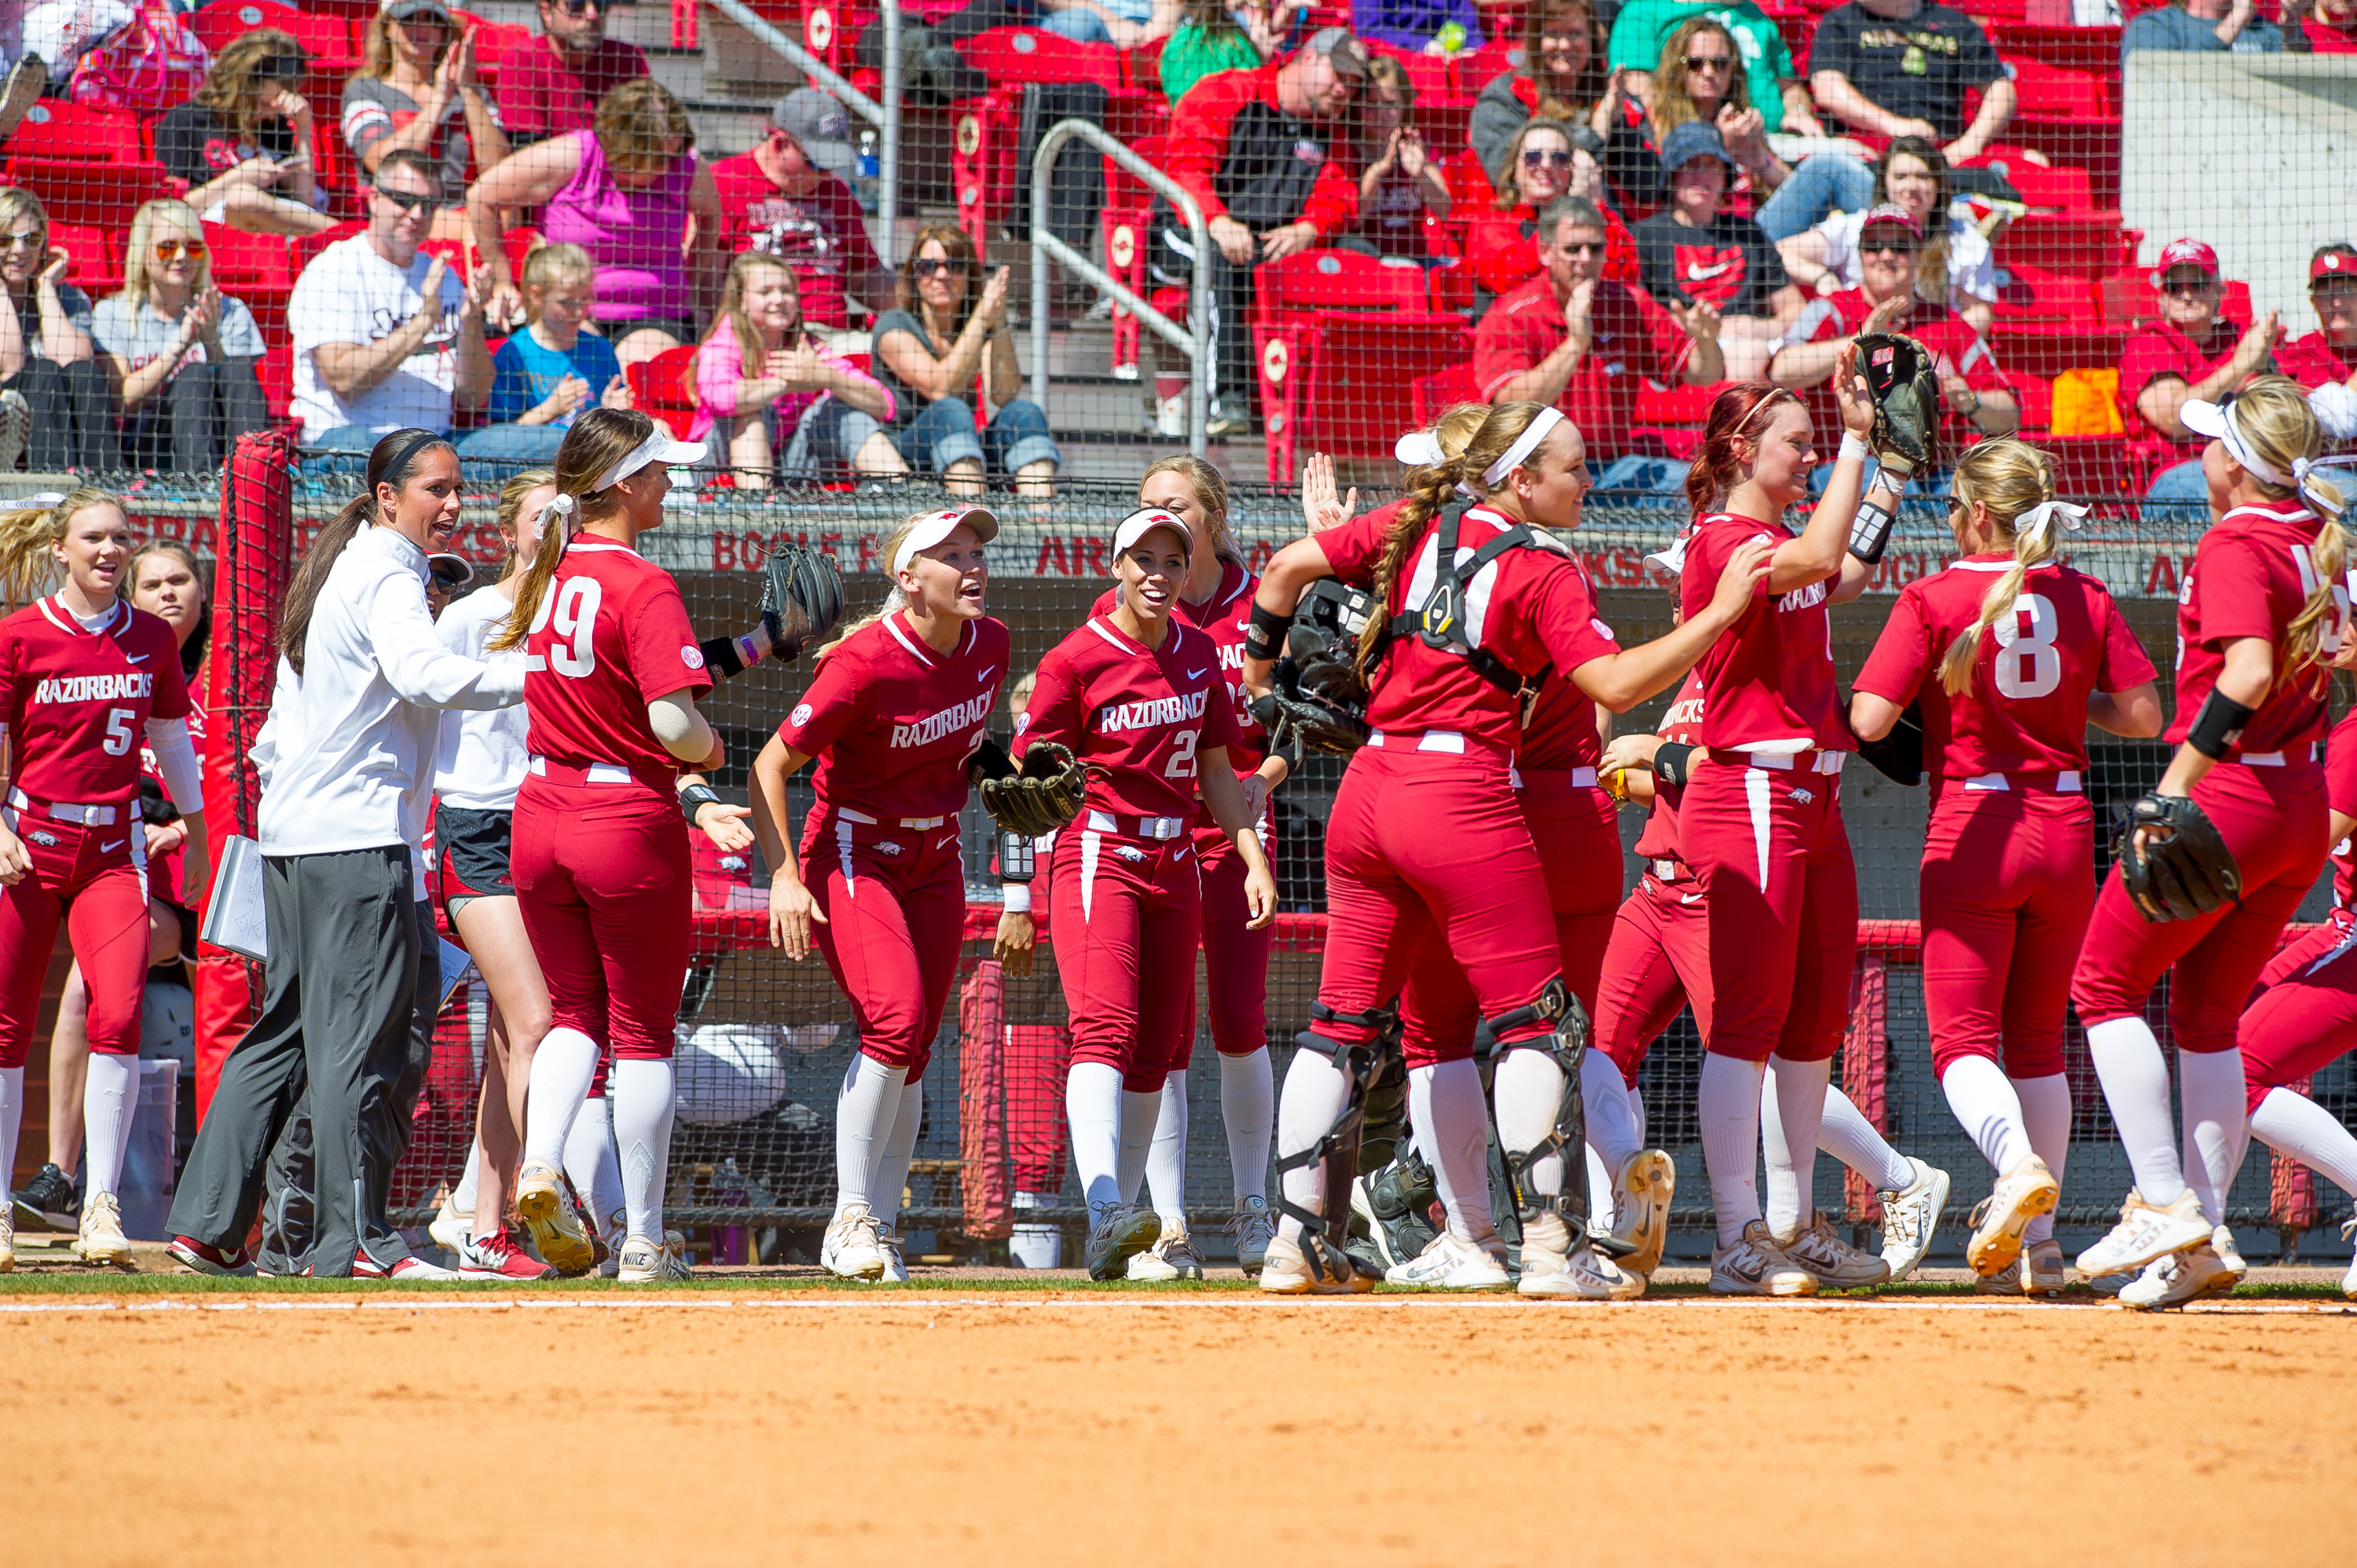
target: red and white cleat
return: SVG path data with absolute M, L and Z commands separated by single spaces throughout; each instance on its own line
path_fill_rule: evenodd
M 556 1272 L 551 1265 L 529 1256 L 504 1230 L 487 1237 L 466 1239 L 460 1249 L 457 1278 L 468 1280 L 536 1281 L 554 1277 Z

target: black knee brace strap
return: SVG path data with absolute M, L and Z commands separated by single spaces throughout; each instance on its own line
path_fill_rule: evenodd
M 1313 1024 L 1339 1023 L 1375 1031 L 1375 1039 L 1353 1043 L 1340 1041 L 1314 1028 L 1297 1035 L 1297 1046 L 1327 1057 L 1347 1079 L 1348 1097 L 1343 1112 L 1327 1133 L 1304 1150 L 1276 1158 L 1278 1210 L 1301 1223 L 1304 1254 L 1315 1278 L 1342 1280 L 1354 1267 L 1342 1247 L 1350 1215 L 1350 1193 L 1366 1120 L 1368 1094 L 1384 1058 L 1397 1050 L 1397 1015 L 1394 1010 L 1376 1008 L 1357 1014 L 1340 1014 L 1321 1003 L 1311 1004 Z M 1286 1196 L 1282 1180 L 1286 1172 L 1323 1165 L 1323 1215 L 1299 1208 Z
M 1555 1031 L 1549 1036 L 1495 1045 L 1497 1055 L 1514 1049 L 1540 1050 L 1552 1057 L 1566 1081 L 1554 1129 L 1529 1151 L 1518 1154 L 1504 1149 L 1518 1217 L 1525 1222 L 1550 1209 L 1563 1216 L 1575 1246 L 1584 1239 L 1598 1251 L 1614 1257 L 1630 1255 L 1635 1248 L 1592 1223 L 1586 1152 L 1581 1068 L 1589 1039 L 1589 1023 L 1583 1007 L 1558 978 L 1533 1004 L 1483 1025 L 1494 1037 L 1497 1029 L 1533 1021 L 1553 1022 Z M 1559 1152 L 1564 1161 L 1562 1190 L 1554 1196 L 1532 1192 L 1529 1174 L 1538 1161 Z

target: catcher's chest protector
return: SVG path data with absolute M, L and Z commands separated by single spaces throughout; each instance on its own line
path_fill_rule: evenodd
M 1429 648 L 1458 653 L 1482 677 L 1511 695 L 1522 693 L 1525 678 L 1486 650 L 1474 645 L 1466 626 L 1470 587 L 1482 570 L 1513 549 L 1539 549 L 1562 553 L 1562 547 L 1524 522 L 1512 525 L 1484 543 L 1460 564 L 1458 559 L 1460 527 L 1467 507 L 1462 503 L 1450 505 L 1441 512 L 1435 542 L 1435 582 L 1421 608 L 1405 608 L 1391 621 L 1391 638 L 1416 637 Z M 1543 678 L 1544 671 L 1531 680 Z

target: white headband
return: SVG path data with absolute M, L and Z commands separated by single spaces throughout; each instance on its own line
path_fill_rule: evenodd
M 2051 524 L 2058 520 L 2065 530 L 2076 532 L 2082 525 L 2081 520 L 2087 516 L 2089 508 L 2050 499 L 2026 510 L 2016 521 L 2016 532 L 2025 532 L 2041 543 Z
M 1565 422 L 1565 416 L 1551 405 L 1535 417 L 1503 456 L 1483 471 L 1482 479 L 1484 489 L 1494 489 L 1514 469 L 1524 465 L 1555 425 Z
M 2233 402 L 2227 402 L 2222 408 L 2222 428 L 2221 437 L 2228 451 L 2241 466 L 2264 481 L 2282 487 L 2295 488 L 2297 478 L 2305 475 L 2297 473 L 2289 479 L 2271 464 L 2257 455 L 2242 434 Z M 2295 468 L 2305 468 L 2306 460 L 2300 459 Z

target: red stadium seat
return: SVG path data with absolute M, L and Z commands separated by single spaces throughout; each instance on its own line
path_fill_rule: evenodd
M 71 223 L 51 222 L 49 232 L 49 246 L 70 258 L 66 279 L 95 299 L 118 291 L 123 286 L 126 235 Z
M 26 189 L 39 199 L 52 221 L 111 230 L 127 229 L 138 206 L 169 194 L 172 188 L 161 165 L 151 162 L 107 162 L 85 159 L 11 156 L 5 169 L 5 183 Z
M 1093 83 L 1114 93 L 1125 86 L 1120 50 L 1110 44 L 1082 44 L 1041 28 L 1014 27 L 992 28 L 961 42 L 958 48 L 966 63 L 981 72 L 992 87 L 1036 82 Z
M 1996 318 L 2011 322 L 2096 323 L 2101 319 L 2089 279 L 2074 274 L 2055 274 L 2015 261 L 2007 270 L 2009 278 L 1996 306 Z
M 352 17 L 303 11 L 268 0 L 215 0 L 186 17 L 188 25 L 208 49 L 216 54 L 239 36 L 268 27 L 292 34 L 312 59 L 313 74 L 322 79 L 346 77 L 361 64 L 360 38 Z M 331 103 L 326 116 L 334 117 Z
M 2023 372 L 2050 380 L 2072 369 L 2106 369 L 2117 366 L 2127 335 L 2127 329 L 2084 324 L 2067 325 L 2014 324 L 2001 320 L 1992 323 L 1992 349 L 2000 367 L 2007 372 Z
M 1469 364 L 1457 364 L 1427 376 L 1416 378 L 1412 384 L 1412 405 L 1415 428 L 1430 428 L 1448 408 L 1457 403 L 1481 401 L 1478 385 Z
M 1105 205 L 1099 215 L 1105 267 L 1114 277 L 1141 297 L 1146 297 L 1152 192 L 1109 157 L 1104 158 Z M 1116 306 L 1113 315 L 1112 373 L 1118 379 L 1132 380 L 1137 377 L 1141 328 L 1135 316 Z M 1146 136 L 1130 144 L 1132 151 L 1153 166 L 1161 166 L 1166 143 L 1162 136 Z
M 2123 443 L 2117 435 L 2056 436 L 2050 435 L 2032 435 L 2029 439 L 2053 460 L 2058 495 L 2065 498 L 2114 497 L 2130 494 Z
M 292 245 L 285 236 L 248 234 L 217 223 L 203 226 L 213 280 L 224 293 L 247 304 L 266 340 L 274 341 L 285 334 L 288 302 L 297 275 Z
M 2079 275 L 2093 281 L 2134 264 L 2136 248 L 2143 237 L 2141 231 L 2124 229 L 2116 211 L 2071 215 L 2031 213 L 2013 220 L 1997 242 L 1998 262 L 2005 266 L 2026 264 L 2050 273 Z
M 1383 457 L 1415 416 L 1416 381 L 1464 363 L 1470 343 L 1461 317 L 1429 311 L 1423 269 L 1412 263 L 1394 265 L 1352 252 L 1318 249 L 1261 266 L 1255 274 L 1256 312 L 1253 330 L 1270 483 L 1294 483 L 1297 451 L 1314 449 L 1342 457 Z
M 687 381 L 695 349 L 694 345 L 685 345 L 661 352 L 653 359 L 626 366 L 626 376 L 638 407 L 665 425 L 676 438 L 684 440 L 696 408 L 694 394 Z
M 988 91 L 955 103 L 952 173 L 960 226 L 985 253 L 991 232 L 1014 203 L 1028 201 L 1028 186 L 1015 168 L 1026 83 L 1075 83 L 1099 85 L 1107 92 L 1104 129 L 1127 144 L 1167 128 L 1168 111 L 1158 93 L 1123 85 L 1120 51 L 1108 45 L 1083 45 L 1041 29 L 1000 27 L 962 42 L 959 52 L 991 82 Z
M 10 157 L 92 160 L 131 164 L 151 161 L 142 140 L 140 118 L 131 111 L 92 107 L 60 100 L 45 100 L 30 107 L 20 127 L 6 144 Z

